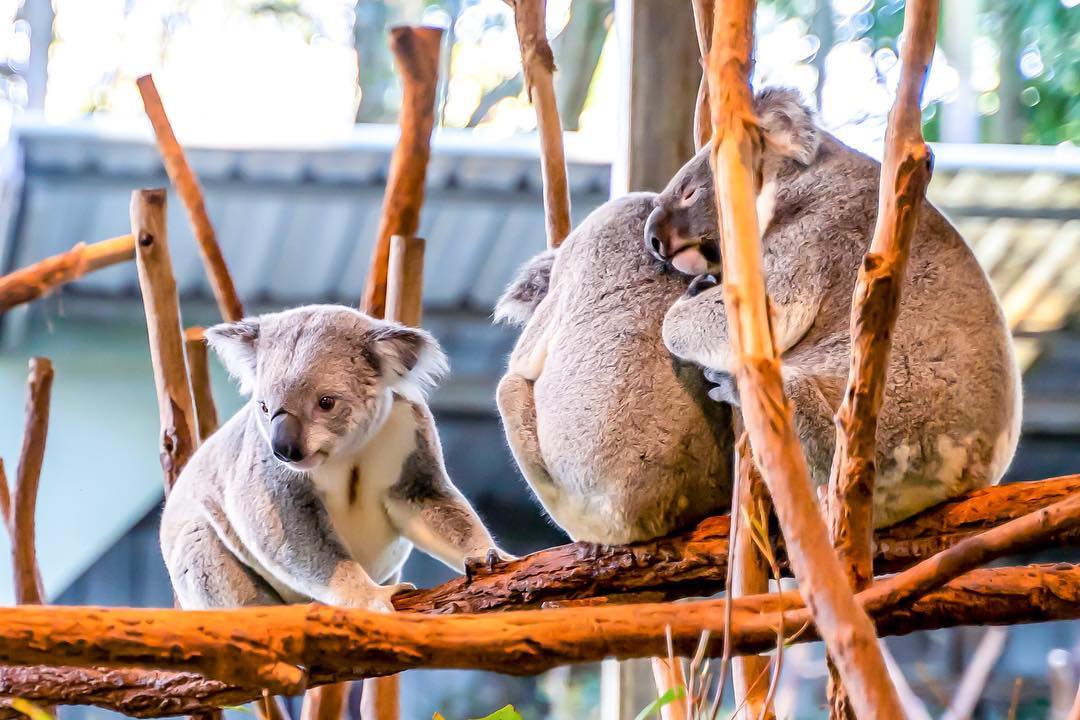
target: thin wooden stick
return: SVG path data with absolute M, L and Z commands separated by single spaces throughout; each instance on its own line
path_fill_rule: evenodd
M 348 683 L 326 685 L 310 689 L 305 693 L 301 710 L 300 720 L 337 720 L 342 717 L 346 707 L 346 694 L 349 687 Z
M 54 374 L 52 364 L 47 358 L 35 357 L 30 361 L 23 442 L 11 499 L 13 568 L 15 573 L 15 597 L 18 604 L 42 604 L 44 594 L 37 562 L 35 530 L 35 513 L 42 466 L 48 430 L 51 391 Z
M 174 133 L 151 74 L 137 78 L 136 83 L 143 100 L 145 111 L 152 125 L 166 171 L 185 207 L 198 245 L 211 287 L 223 319 L 230 322 L 239 321 L 244 315 L 242 305 L 218 243 L 215 231 L 206 210 L 202 191 L 197 177 L 187 161 L 185 154 Z
M 80 243 L 67 251 L 14 271 L 0 278 L 0 312 L 47 295 L 62 285 L 78 279 L 86 274 L 133 258 L 135 254 L 135 241 L 132 235 L 125 235 L 90 244 Z
M 827 503 L 832 538 L 852 586 L 859 591 L 873 581 L 872 545 L 877 419 L 884 395 L 893 328 L 896 321 L 911 241 L 932 171 L 932 155 L 921 134 L 921 98 L 928 70 L 934 52 L 939 10 L 939 0 L 912 0 L 906 5 L 899 86 L 886 133 L 886 151 L 880 179 L 878 212 L 873 238 L 857 277 L 851 311 L 851 349 L 848 385 L 836 417 L 837 435 Z M 840 720 L 853 716 L 847 698 L 834 669 L 830 666 L 830 717 Z
M 699 150 L 708 143 L 712 135 L 712 127 L 709 107 L 708 80 L 707 73 L 703 73 L 700 83 L 696 101 L 694 123 L 694 137 L 695 149 Z M 703 65 L 708 57 L 711 44 L 711 36 L 713 24 L 714 0 L 692 0 L 697 38 Z
M 10 537 L 14 537 L 12 522 L 13 518 L 11 506 L 11 497 L 5 469 L 3 459 L 0 457 L 0 517 Z
M 604 606 L 486 616 L 447 614 L 426 618 L 401 614 L 372 616 L 361 611 L 295 606 L 272 608 L 271 627 L 251 647 L 260 653 L 267 647 L 286 650 L 311 663 L 310 686 L 369 675 L 375 666 L 397 672 L 404 665 L 471 667 L 528 675 L 555 665 L 593 660 L 610 655 L 633 658 L 666 652 L 666 625 L 671 625 L 675 652 L 688 655 L 695 651 L 703 628 L 715 639 L 724 634 L 722 600 L 689 603 Z M 257 685 L 235 686 L 193 674 L 186 664 L 213 665 L 213 656 L 230 648 L 233 642 L 249 643 L 269 619 L 255 609 L 218 611 L 131 610 L 58 607 L 26 615 L 19 609 L 0 609 L 0 661 L 32 664 L 37 657 L 49 663 L 100 665 L 99 659 L 120 648 L 130 665 L 185 666 L 184 672 L 113 670 L 97 667 L 0 667 L 0 697 L 21 697 L 41 703 L 91 704 L 142 717 L 163 717 L 219 706 L 241 704 L 262 697 Z M 974 570 L 916 601 L 875 618 L 882 636 L 964 625 L 1008 625 L 1080 618 L 1080 565 L 1051 564 Z M 764 652 L 775 645 L 776 628 L 766 600 L 776 600 L 774 596 L 740 598 L 733 626 L 734 650 L 739 654 Z M 406 629 L 420 644 L 401 655 L 391 640 Z M 812 625 L 790 642 L 806 642 L 819 639 Z M 801 616 L 785 613 L 785 631 L 790 634 L 803 628 L 792 623 Z M 718 656 L 722 644 L 712 640 L 704 651 L 710 657 Z M 176 647 L 183 647 L 182 657 L 172 655 Z M 487 628 L 498 635 L 493 644 Z
M 213 397 L 209 373 L 208 348 L 202 327 L 189 327 L 184 332 L 184 346 L 197 419 L 199 439 L 203 442 L 217 429 L 219 422 L 215 403 Z
M 422 319 L 422 294 L 425 241 L 421 238 L 395 235 L 391 239 L 391 248 L 388 267 L 388 284 L 386 300 L 386 318 L 414 327 L 420 327 Z
M 136 260 L 147 325 L 161 424 L 160 455 L 166 493 L 172 488 L 182 469 L 198 445 L 197 418 L 186 366 L 176 286 L 169 254 L 166 227 L 166 193 L 164 189 L 145 189 L 132 192 L 131 221 L 133 235 L 137 238 Z
M 741 513 L 738 519 L 733 516 L 733 523 L 738 520 L 741 526 L 731 547 L 732 556 L 729 562 L 729 572 L 733 574 L 733 597 L 769 593 L 770 569 L 768 563 L 756 546 L 752 534 L 757 530 L 741 521 L 743 517 L 758 518 L 764 513 L 766 522 L 772 506 L 762 479 L 753 462 L 748 442 L 738 420 L 736 430 L 740 439 L 736 449 L 739 494 L 733 498 L 732 513 Z M 768 658 L 756 654 L 736 657 L 732 664 L 732 682 L 735 706 L 746 705 L 736 717 L 746 720 L 775 720 L 775 714 L 766 703 L 769 687 L 768 683 L 753 683 L 769 665 Z M 767 524 L 763 529 L 768 532 Z
M 383 207 L 375 246 L 373 250 L 361 305 L 365 312 L 379 318 L 385 317 L 388 260 L 392 235 L 413 236 L 418 232 L 420 211 L 423 203 L 425 178 L 430 152 L 430 137 L 433 128 L 442 30 L 438 28 L 400 26 L 390 30 L 390 44 L 402 82 L 403 95 L 399 120 L 401 134 L 391 157 Z
M 363 692 L 361 697 L 360 716 L 361 720 L 397 720 L 400 716 L 400 697 L 399 678 L 397 674 L 374 678 L 365 678 L 363 682 Z
M 553 75 L 556 69 L 553 54 L 546 36 L 546 0 L 505 0 L 514 9 L 515 23 L 518 37 L 527 94 L 536 111 L 540 142 L 546 230 L 549 248 L 559 247 L 570 231 L 571 227 L 569 190 L 561 124 L 556 102 Z
M 731 334 L 739 393 L 744 399 L 742 410 L 756 461 L 769 488 L 785 539 L 793 571 L 813 610 L 813 619 L 836 663 L 860 717 L 901 717 L 903 711 L 878 647 L 873 624 L 855 601 L 837 557 L 829 544 L 827 528 L 817 509 L 802 450 L 794 431 L 791 408 L 783 392 L 779 360 L 770 329 L 755 206 L 755 180 L 763 140 L 752 113 L 750 79 L 754 0 L 731 0 L 716 10 L 708 71 L 713 133 L 712 161 L 721 234 L 725 305 Z

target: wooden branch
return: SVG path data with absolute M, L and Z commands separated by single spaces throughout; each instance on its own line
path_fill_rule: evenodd
M 390 30 L 390 45 L 402 82 L 403 94 L 399 118 L 400 136 L 391 157 L 382 212 L 375 246 L 373 250 L 361 305 L 365 312 L 379 318 L 385 317 L 387 277 L 391 237 L 395 235 L 414 236 L 418 232 L 420 210 L 423 203 L 425 178 L 430 152 L 430 137 L 433 128 L 442 32 L 441 28 L 399 26 Z
M 10 492 L 3 460 L 4 459 L 0 458 L 0 518 L 10 536 L 14 537 L 12 521 L 13 519 Z
M 346 694 L 349 687 L 348 683 L 340 683 L 311 688 L 305 693 L 301 711 L 300 720 L 337 720 L 343 717 L 343 713 L 346 707 Z
M 135 253 L 134 239 L 130 234 L 90 244 L 80 243 L 67 251 L 14 271 L 0 278 L 0 312 L 47 295 L 60 286 L 76 280 L 90 272 L 132 259 Z
M 197 419 L 199 441 L 205 441 L 217 428 L 219 423 L 210 380 L 208 356 L 208 347 L 202 327 L 189 327 L 184 332 L 184 341 L 185 353 Z
M 783 393 L 779 358 L 771 335 L 755 206 L 755 179 L 760 161 L 762 139 L 752 111 L 750 80 L 754 0 L 731 1 L 715 13 L 708 72 L 713 132 L 712 164 L 721 232 L 725 308 L 731 333 L 738 389 L 743 400 L 742 411 L 757 464 L 767 483 L 787 546 L 791 566 L 813 612 L 814 621 L 839 670 L 859 717 L 902 717 L 902 707 L 891 682 L 870 619 L 856 603 L 839 560 L 829 544 L 827 528 L 817 508 L 802 450 L 794 431 L 791 407 Z
M 535 109 L 540 142 L 545 218 L 548 248 L 559 247 L 570 231 L 571 227 L 569 190 L 561 124 L 556 101 L 553 78 L 556 68 L 552 51 L 546 37 L 546 0 L 505 0 L 513 8 L 527 94 Z
M 877 420 L 884 395 L 892 334 L 898 312 L 912 238 L 931 175 L 932 155 L 921 134 L 921 99 L 929 65 L 934 53 L 939 9 L 939 0 L 912 0 L 906 5 L 899 87 L 886 134 L 886 150 L 880 178 L 878 211 L 873 238 L 857 277 L 851 309 L 851 348 L 848 385 L 836 416 L 837 434 L 827 502 L 832 539 L 848 577 L 856 591 L 868 586 L 873 578 L 872 546 Z M 854 711 L 831 663 L 828 690 L 831 719 L 853 718 Z
M 708 90 L 708 75 L 704 73 L 700 82 L 695 106 L 694 129 L 694 149 L 699 150 L 708 143 L 712 135 L 712 126 L 709 108 L 710 104 Z M 714 0 L 692 0 L 696 32 L 702 63 L 706 63 L 709 53 L 713 23 Z
M 399 676 L 395 674 L 373 678 L 365 678 L 363 682 L 363 691 L 361 697 L 360 720 L 396 720 L 400 717 L 399 684 Z
M 54 375 L 52 364 L 47 358 L 35 357 L 30 361 L 23 442 L 11 499 L 11 535 L 15 581 L 15 599 L 18 604 L 42 604 L 44 594 L 37 562 L 35 530 L 35 512 L 48 428 L 52 382 Z
M 513 674 L 534 674 L 562 664 L 593 661 L 609 656 L 627 658 L 665 654 L 665 627 L 670 626 L 676 654 L 692 655 L 702 630 L 709 630 L 713 639 L 724 636 L 723 601 L 696 602 L 569 608 L 553 611 L 527 611 L 497 615 L 431 616 L 390 615 L 313 605 L 209 611 L 36 607 L 0 608 L 0 660 L 6 663 L 131 666 L 204 673 L 221 678 L 259 677 L 249 688 L 270 681 L 282 690 L 297 688 L 305 679 L 298 667 L 303 666 L 312 685 L 395 672 L 414 667 L 481 669 Z M 904 605 L 877 619 L 883 634 L 903 634 L 926 629 L 964 625 L 1014 624 L 1080 618 L 1080 566 L 1057 564 L 975 571 L 916 601 Z M 762 652 L 775 644 L 777 614 L 752 612 L 754 597 L 737 602 L 732 637 L 737 653 Z M 784 615 L 784 628 L 789 636 L 801 629 L 802 613 Z M 0 695 L 24 691 L 0 672 Z M 813 625 L 794 641 L 803 642 L 818 638 Z M 716 639 L 706 649 L 714 657 L 721 649 Z
M 153 79 L 151 75 L 144 75 L 135 80 L 142 98 L 146 113 L 152 125 L 165 169 L 185 208 L 204 264 L 211 287 L 223 319 L 232 323 L 244 317 L 242 305 L 218 243 L 215 231 L 206 210 L 202 191 L 197 177 L 188 162 L 181 146 L 176 138 Z
M 197 421 L 186 367 L 177 292 L 168 247 L 166 228 L 166 193 L 164 189 L 144 189 L 132 192 L 131 213 L 132 234 L 137 238 L 136 260 L 147 325 L 161 423 L 160 456 L 166 492 L 171 489 L 182 469 L 198 445 Z
M 395 235 L 391 239 L 391 246 L 388 267 L 388 284 L 386 298 L 386 318 L 414 327 L 420 327 L 422 319 L 422 295 L 425 242 L 422 238 Z

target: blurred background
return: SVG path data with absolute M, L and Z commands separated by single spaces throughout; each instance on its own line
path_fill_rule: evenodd
M 316 301 L 357 302 L 374 238 L 401 93 L 384 37 L 392 23 L 426 23 L 446 27 L 437 122 L 420 234 L 426 238 L 425 323 L 450 352 L 454 374 L 433 399 L 451 474 L 510 551 L 522 553 L 566 541 L 534 503 L 505 447 L 492 396 L 516 333 L 490 324 L 492 304 L 519 263 L 545 247 L 534 111 L 525 98 L 513 18 L 502 0 L 0 0 L 0 275 L 83 242 L 127 233 L 130 190 L 167 184 L 133 79 L 151 70 L 206 193 L 208 208 L 241 296 L 251 313 Z M 1080 470 L 1080 94 L 1080 9 L 1076 0 L 944 0 L 939 43 L 926 91 L 925 132 L 937 155 L 930 197 L 958 225 L 993 278 L 1013 330 L 1025 376 L 1025 433 L 1008 480 L 1050 477 Z M 20 445 L 27 359 L 46 354 L 57 365 L 52 417 L 38 508 L 39 556 L 50 602 L 168 607 L 172 598 L 156 541 L 161 498 L 157 412 L 135 268 L 128 264 L 101 271 L 0 319 L 0 453 L 13 468 Z M 628 113 L 643 92 L 651 119 L 687 113 L 647 97 L 649 89 L 676 80 L 693 92 L 700 74 L 688 3 L 677 0 L 548 0 L 547 28 L 557 61 L 556 88 L 566 139 L 575 222 L 615 192 L 659 188 L 670 174 L 635 181 Z M 898 72 L 896 44 L 905 6 L 901 0 L 761 0 L 758 10 L 756 83 L 797 86 L 827 128 L 858 148 L 878 157 Z M 997 648 L 994 670 L 973 718 L 1064 718 L 1076 686 L 1080 630 L 1064 622 L 991 631 L 978 628 L 920 634 L 888 642 L 911 685 L 934 717 L 948 704 L 976 647 Z M 598 665 L 566 668 L 530 680 L 449 670 L 407 673 L 403 685 L 403 718 L 474 718 L 512 701 L 527 720 L 617 720 L 618 710 L 601 709 Z M 219 319 L 181 205 L 170 197 L 170 240 L 187 326 Z M 790 649 L 777 705 L 784 717 L 820 718 L 824 668 L 818 646 Z M 443 581 L 450 571 L 415 553 L 405 578 L 421 586 Z M 644 59 L 669 47 L 690 48 L 674 79 Z M 215 394 L 223 417 L 238 407 L 241 398 L 215 365 Z M 12 602 L 8 539 L 0 536 L 0 602 Z M 644 29 L 632 14 L 659 8 L 670 22 Z M 1021 560 L 1077 559 L 1075 551 L 1060 550 Z M 63 718 L 105 715 L 100 711 L 64 708 Z

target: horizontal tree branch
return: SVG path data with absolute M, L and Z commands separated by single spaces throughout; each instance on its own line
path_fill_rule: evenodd
M 214 652 L 230 644 L 253 650 L 253 656 L 308 666 L 309 687 L 414 667 L 480 668 L 505 673 L 532 674 L 560 664 L 591 661 L 610 656 L 624 658 L 660 655 L 666 652 L 665 627 L 670 625 L 676 654 L 693 655 L 702 629 L 711 631 L 710 655 L 720 654 L 724 627 L 723 600 L 688 603 L 578 608 L 560 611 L 528 611 L 508 616 L 420 617 L 406 614 L 386 615 L 319 606 L 296 606 L 213 612 L 161 610 L 115 610 L 56 607 L 0 610 L 0 660 L 34 656 L 56 662 L 93 657 L 177 669 L 214 667 Z M 875 619 L 879 635 L 902 635 L 921 630 L 969 625 L 1007 625 L 1080 618 L 1080 565 L 1051 564 L 976 570 L 915 601 Z M 23 667 L 0 667 L 0 695 L 61 704 L 83 702 L 141 717 L 161 717 L 250 701 L 261 696 L 261 689 L 238 687 L 185 672 Z M 737 600 L 732 629 L 732 642 L 736 653 L 762 652 L 775 644 L 774 613 L 760 614 L 742 608 L 765 605 Z M 803 642 L 818 639 L 811 625 L 792 641 Z M 115 642 L 125 646 L 122 658 L 101 650 Z M 149 640 L 161 643 L 161 653 L 151 658 L 145 654 Z M 790 635 L 802 629 L 785 622 Z M 413 644 L 400 643 L 405 637 L 419 641 Z
M 90 244 L 80 243 L 69 250 L 14 271 L 0 278 L 0 312 L 37 299 L 47 295 L 62 285 L 76 280 L 90 272 L 134 258 L 135 252 L 135 242 L 133 236 L 125 235 Z

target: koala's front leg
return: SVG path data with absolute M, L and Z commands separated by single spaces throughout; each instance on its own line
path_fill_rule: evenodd
M 399 586 L 381 586 L 374 582 L 360 564 L 353 559 L 334 529 L 328 513 L 310 480 L 304 476 L 279 469 L 260 483 L 227 494 L 226 498 L 236 498 L 226 512 L 244 547 L 275 580 L 299 595 L 330 605 L 365 608 L 380 611 L 392 611 L 391 596 L 403 588 Z
M 401 477 L 389 489 L 385 502 L 388 515 L 396 528 L 407 538 L 425 552 L 460 572 L 465 572 L 467 559 L 485 557 L 492 551 L 501 559 L 513 559 L 499 549 L 471 505 L 451 482 L 446 473 L 441 448 L 430 411 L 423 405 L 413 404 L 413 410 L 416 421 L 416 447 L 403 464 Z

